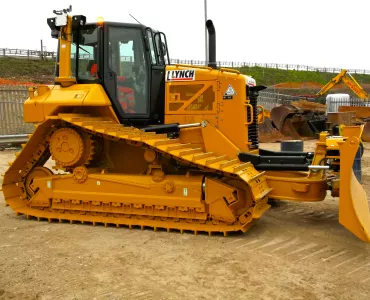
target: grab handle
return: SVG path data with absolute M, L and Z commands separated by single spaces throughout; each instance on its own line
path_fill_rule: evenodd
M 253 106 L 250 104 L 245 104 L 247 112 L 247 119 L 245 124 L 248 125 L 252 124 L 254 120 L 253 115 Z M 248 108 L 250 111 L 250 121 L 248 121 Z

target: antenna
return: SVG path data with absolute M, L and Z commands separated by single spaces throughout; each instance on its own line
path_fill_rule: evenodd
M 130 14 L 129 14 L 133 19 L 141 25 L 143 24 L 139 22 L 135 17 Z

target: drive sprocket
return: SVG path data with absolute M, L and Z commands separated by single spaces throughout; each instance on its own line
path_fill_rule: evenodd
M 76 130 L 72 128 L 60 128 L 53 133 L 50 140 L 50 150 L 53 160 L 55 160 L 57 166 L 63 168 L 74 167 L 82 165 L 87 164 L 93 159 L 94 149 L 94 145 L 89 136 L 85 134 L 83 136 Z

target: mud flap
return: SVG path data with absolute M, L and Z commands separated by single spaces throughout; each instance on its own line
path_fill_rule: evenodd
M 370 212 L 366 192 L 356 178 L 352 169 L 353 164 L 360 142 L 360 137 L 362 133 L 362 127 L 351 127 L 353 126 L 344 128 L 344 136 L 348 137 L 346 141 L 339 144 L 340 150 L 340 179 L 339 212 L 339 223 L 345 227 L 360 239 L 366 242 L 370 242 Z

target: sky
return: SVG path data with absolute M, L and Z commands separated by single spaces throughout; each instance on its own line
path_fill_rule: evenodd
M 319 67 L 332 67 L 352 69 L 370 69 L 369 0 L 226 0 L 207 0 L 207 17 L 212 20 L 216 29 L 217 60 L 262 63 L 297 64 Z M 182 59 L 205 60 L 205 29 L 204 0 L 141 0 L 121 1 L 71 0 L 67 1 L 33 0 L 8 1 L 2 10 L 0 32 L 0 48 L 39 49 L 41 38 L 47 51 L 56 51 L 56 40 L 51 38 L 46 19 L 53 16 L 52 11 L 72 6 L 72 14 L 84 14 L 89 22 L 94 22 L 101 15 L 106 21 L 127 22 L 137 22 L 129 16 L 129 13 L 145 25 L 157 30 L 163 31 L 166 35 L 171 58 Z

